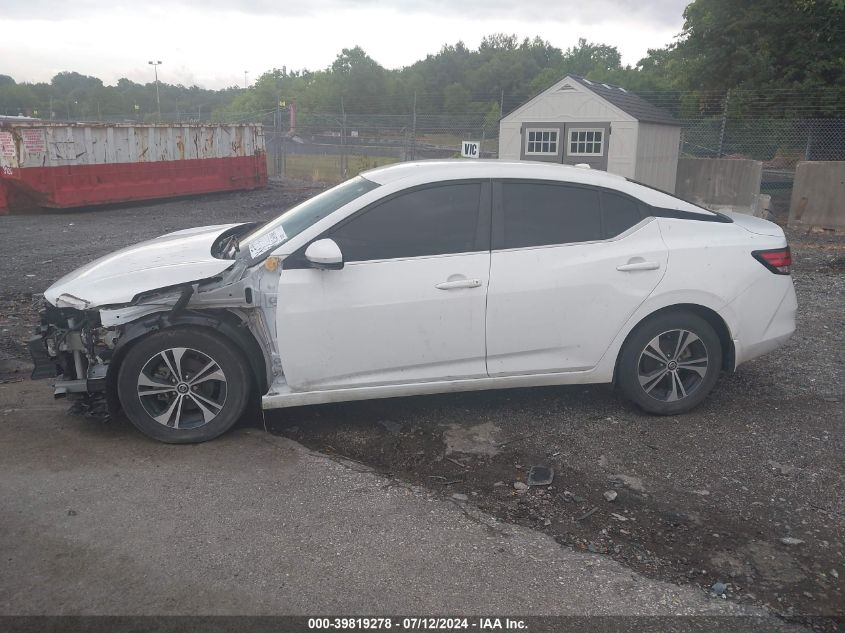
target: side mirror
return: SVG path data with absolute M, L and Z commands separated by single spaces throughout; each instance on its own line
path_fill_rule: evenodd
M 321 239 L 310 244 L 305 251 L 305 257 L 311 264 L 313 268 L 329 270 L 335 270 L 342 269 L 344 265 L 342 252 L 336 242 L 331 239 Z

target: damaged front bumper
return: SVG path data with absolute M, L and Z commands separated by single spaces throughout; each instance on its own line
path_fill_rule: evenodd
M 34 366 L 32 379 L 55 379 L 53 395 L 57 398 L 72 394 L 97 394 L 106 392 L 106 376 L 108 363 L 114 348 L 118 332 L 101 327 L 99 311 L 55 307 L 47 302 L 40 313 L 41 321 L 36 333 L 27 343 Z

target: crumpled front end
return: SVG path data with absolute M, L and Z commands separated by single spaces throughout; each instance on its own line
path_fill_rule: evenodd
M 29 340 L 29 349 L 34 365 L 32 379 L 55 378 L 54 396 L 58 398 L 68 395 L 82 396 L 105 393 L 107 366 L 114 351 L 119 331 L 113 328 L 104 328 L 101 323 L 99 310 L 83 310 L 72 308 L 58 308 L 46 302 L 40 313 L 41 319 L 36 335 Z

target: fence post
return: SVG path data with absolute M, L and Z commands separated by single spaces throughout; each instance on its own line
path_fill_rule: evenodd
M 275 160 L 275 167 L 274 172 L 277 177 L 282 177 L 281 154 L 282 139 L 281 128 L 281 96 L 279 96 L 277 100 L 277 104 L 275 120 L 275 142 L 274 146 Z
M 346 116 L 343 98 L 341 95 L 341 109 L 342 113 L 341 130 L 341 159 L 340 163 L 341 173 L 341 178 L 345 180 L 347 176 L 346 143 Z
M 724 100 L 722 117 L 717 158 L 721 158 L 723 154 L 723 147 L 726 125 L 729 101 L 731 92 L 732 90 L 728 89 Z
M 416 137 L 417 115 L 416 107 L 417 99 L 417 93 L 415 90 L 414 95 L 413 107 L 412 122 L 412 136 L 411 143 L 412 141 L 411 156 L 412 154 L 411 160 L 416 160 Z

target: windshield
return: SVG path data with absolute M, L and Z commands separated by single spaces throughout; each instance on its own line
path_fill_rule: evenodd
M 240 241 L 240 251 L 248 250 L 250 259 L 255 259 L 292 238 L 345 205 L 379 186 L 378 184 L 358 176 L 303 202 L 243 237 Z

